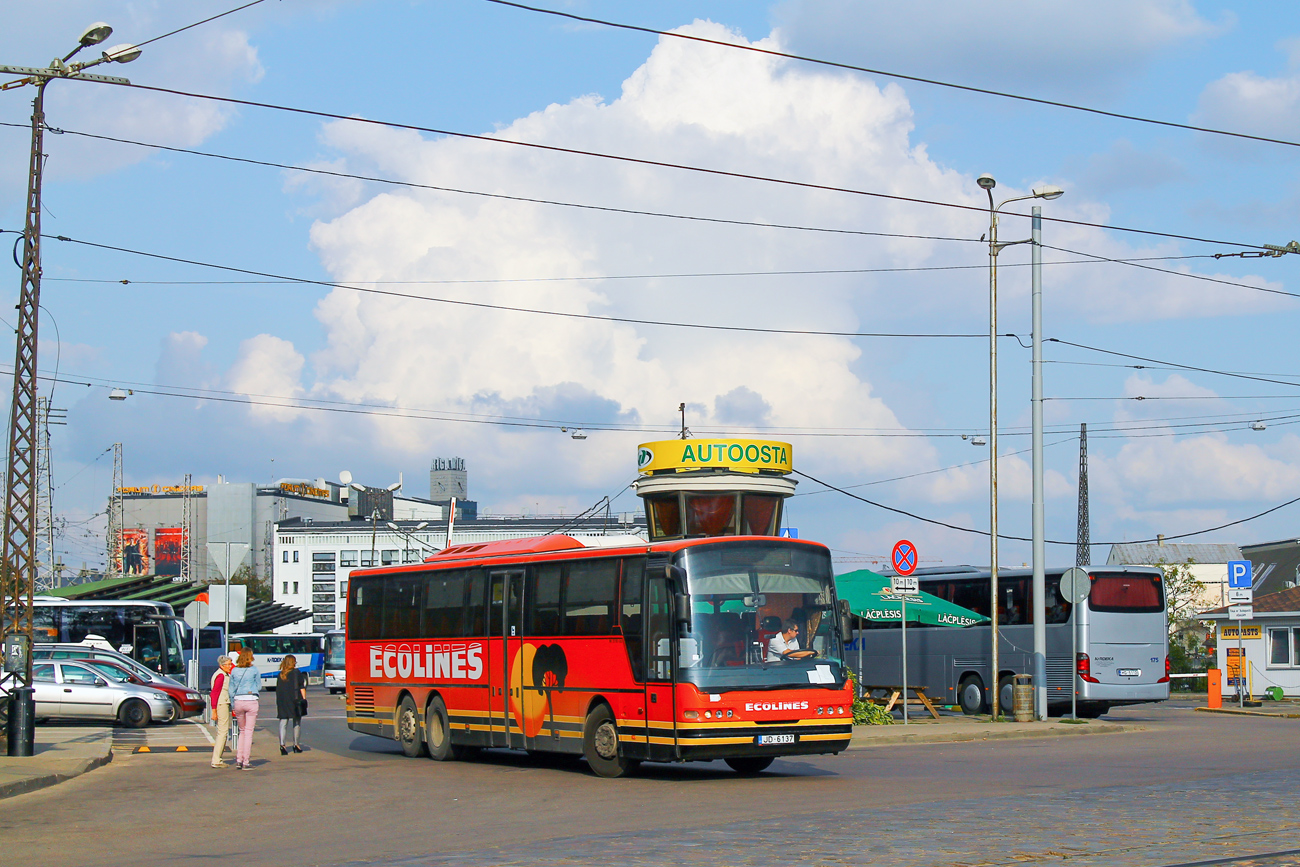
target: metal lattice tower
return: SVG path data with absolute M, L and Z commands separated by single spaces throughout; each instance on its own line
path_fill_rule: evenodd
M 113 443 L 114 456 L 113 477 L 108 509 L 106 538 L 107 550 L 106 574 L 110 577 L 120 576 L 122 572 L 122 533 L 124 521 L 124 506 L 121 489 L 123 484 L 123 443 Z
M 1082 423 L 1081 428 L 1079 466 L 1078 501 L 1078 522 L 1076 556 L 1076 566 L 1089 566 L 1090 556 L 1090 543 L 1088 485 L 1088 468 L 1086 423 Z
M 182 534 L 181 546 L 180 574 L 179 578 L 181 582 L 188 582 L 193 580 L 192 571 L 192 545 L 191 541 L 192 519 L 192 499 L 191 495 L 192 479 L 192 474 L 188 473 L 184 475 L 183 488 L 181 530 Z
M 51 408 L 49 397 L 37 398 L 37 425 L 36 504 L 36 572 L 34 589 L 36 593 L 47 592 L 56 588 L 59 582 L 56 564 L 55 543 L 55 524 L 52 497 L 52 473 L 49 425 L 66 425 L 66 409 Z
M 18 313 L 3 527 L 3 552 L 0 556 L 0 640 L 12 633 L 32 637 L 32 602 L 36 573 L 36 513 L 37 370 L 38 322 L 40 301 L 41 181 L 44 158 L 43 149 L 44 116 L 43 97 L 48 78 L 40 80 L 33 103 L 32 130 L 21 284 Z M 25 671 L 0 674 L 0 690 L 7 692 L 16 687 L 27 687 L 31 681 L 30 658 Z

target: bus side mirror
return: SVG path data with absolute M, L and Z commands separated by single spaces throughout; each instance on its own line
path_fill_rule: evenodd
M 674 609 L 675 621 L 680 624 L 688 624 L 691 622 L 690 599 L 689 595 L 679 592 L 674 592 Z
M 847 640 L 852 633 L 852 617 L 848 600 L 838 600 L 840 622 L 841 628 L 841 638 Z

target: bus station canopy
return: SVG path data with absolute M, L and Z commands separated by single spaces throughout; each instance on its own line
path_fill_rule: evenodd
M 867 621 L 900 623 L 902 619 L 902 596 L 894 594 L 888 577 L 863 569 L 841 575 L 835 578 L 838 598 L 847 601 L 853 614 Z M 962 627 L 988 622 L 989 618 L 924 592 L 906 595 L 906 607 L 907 621 L 929 625 Z

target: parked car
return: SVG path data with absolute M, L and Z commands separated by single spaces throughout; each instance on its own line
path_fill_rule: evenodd
M 33 682 L 36 718 L 101 719 L 116 720 L 123 725 L 138 728 L 147 726 L 153 719 L 168 719 L 173 711 L 170 697 L 152 687 L 110 680 L 86 664 L 76 661 L 41 661 L 33 663 Z
M 70 644 L 38 644 L 33 647 L 32 660 L 54 660 L 65 659 L 90 660 L 103 660 L 127 670 L 143 684 L 166 693 L 173 702 L 175 712 L 159 721 L 172 721 L 202 715 L 206 706 L 206 700 L 201 692 L 193 690 L 182 684 L 151 669 L 130 657 L 115 651 L 86 645 Z
M 183 687 L 153 684 L 142 680 L 138 675 L 127 668 L 111 660 L 94 658 L 78 659 L 77 661 L 92 668 L 98 673 L 115 682 L 124 682 L 156 689 L 171 698 L 171 713 L 165 718 L 155 718 L 155 722 L 170 723 L 182 718 L 183 708 L 186 704 L 193 705 L 193 691 Z

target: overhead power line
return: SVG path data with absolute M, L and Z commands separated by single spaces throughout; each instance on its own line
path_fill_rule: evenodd
M 235 13 L 264 2 L 264 0 L 254 0 L 237 7 L 188 25 L 184 26 L 137 44 L 135 48 L 141 48 L 185 31 Z
M 987 216 L 987 207 L 935 200 L 748 173 L 546 144 L 390 121 L 351 116 L 325 111 L 133 83 L 125 84 L 111 83 L 112 86 L 302 115 L 306 116 L 431 134 L 550 152 L 743 180 L 747 180 L 789 187 L 829 192 L 967 211 Z M 1050 216 L 1042 216 L 1042 221 L 1230 247 L 1266 249 L 1263 244 L 1229 241 Z M 1009 212 L 1003 216 L 1029 217 L 1025 214 Z
M 1292 387 L 1300 387 L 1300 383 L 1256 375 L 1208 368 L 1155 359 L 1101 348 L 1057 338 L 1045 338 L 1045 341 L 1117 357 L 1126 358 L 1181 370 L 1185 370 Z
M 591 24 L 723 47 L 840 69 L 859 72 L 1007 99 L 1081 112 L 1123 120 L 1300 148 L 1298 142 L 1108 111 L 1091 107 L 966 85 L 832 61 L 672 31 L 668 31 L 578 15 L 506 0 L 486 0 L 491 3 Z
M 1292 292 L 1201 275 L 1161 268 L 1140 263 L 1136 260 L 1114 259 L 1102 256 L 1049 245 L 1042 245 L 1044 248 L 1104 261 L 1127 265 L 1161 273 L 1225 285 L 1248 289 L 1260 292 L 1281 295 L 1293 298 L 1300 298 L 1300 293 Z
M 880 509 L 927 523 L 965 533 L 987 537 L 991 534 L 987 531 L 957 525 L 920 515 L 866 498 L 816 478 L 804 472 L 795 470 L 795 474 L 856 500 L 866 503 Z M 1299 502 L 1300 496 L 1250 516 L 1207 528 L 1179 534 L 1165 535 L 1148 539 L 1113 541 L 1093 541 L 1093 545 L 1107 545 L 1157 542 L 1161 540 L 1169 541 L 1201 535 L 1252 521 Z M 1033 542 L 1031 538 L 1003 534 L 999 533 L 997 538 L 1012 541 Z M 1073 547 L 1077 545 L 1077 540 L 1065 541 L 1046 539 L 1045 544 Z

